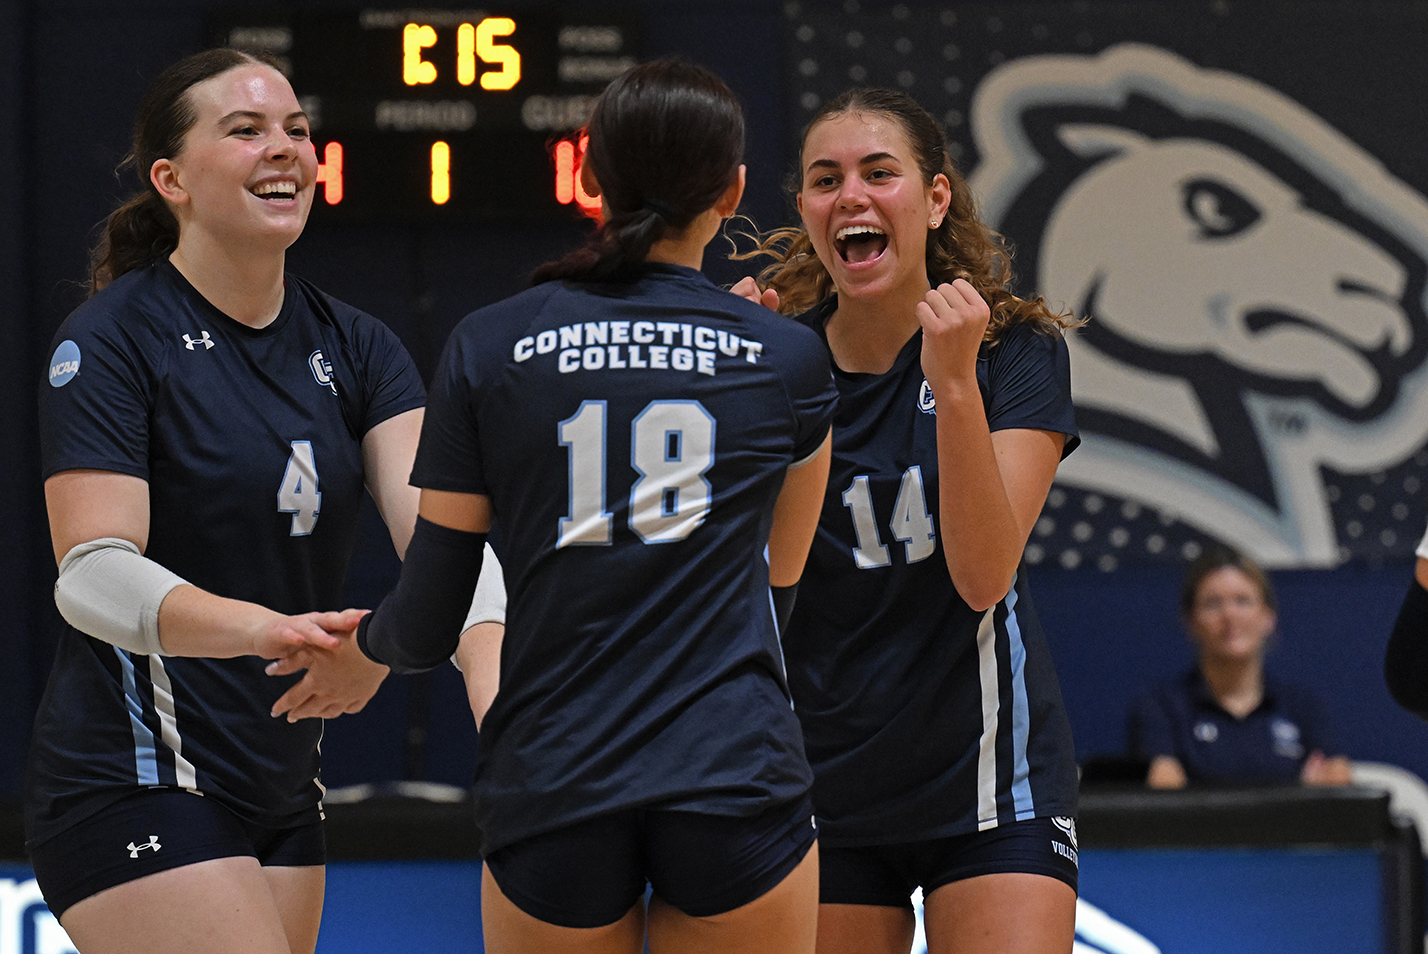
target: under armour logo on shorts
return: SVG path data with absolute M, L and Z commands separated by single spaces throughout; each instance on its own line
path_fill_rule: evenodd
M 151 834 L 148 842 L 136 845 L 131 841 L 127 846 L 129 850 L 130 857 L 136 859 L 139 857 L 139 852 L 146 849 L 151 849 L 156 853 L 161 847 L 157 835 Z

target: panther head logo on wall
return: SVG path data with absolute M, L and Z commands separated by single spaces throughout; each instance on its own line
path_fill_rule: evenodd
M 984 78 L 973 103 L 973 130 L 982 159 L 971 179 L 988 221 L 1014 238 L 1020 271 L 1049 301 L 1090 319 L 1072 338 L 1073 388 L 1084 446 L 1061 465 L 1059 482 L 1159 508 L 1272 566 L 1326 566 L 1338 562 L 1340 542 L 1325 498 L 1321 468 L 1362 475 L 1402 462 L 1428 440 L 1428 314 L 1424 314 L 1428 249 L 1428 201 L 1384 170 L 1375 159 L 1300 105 L 1254 79 L 1199 67 L 1160 48 L 1125 43 L 1093 56 L 1036 56 L 1011 60 Z

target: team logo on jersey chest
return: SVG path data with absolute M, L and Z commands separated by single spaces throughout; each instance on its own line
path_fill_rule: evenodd
M 51 359 L 48 376 L 49 385 L 56 388 L 61 387 L 68 383 L 77 375 L 80 367 L 81 357 L 78 345 L 73 341 L 68 339 L 60 343 Z
M 1301 733 L 1299 727 L 1290 720 L 1283 718 L 1275 718 L 1271 724 L 1271 732 L 1275 754 L 1285 758 L 1298 759 L 1303 757 L 1305 749 L 1301 741 Z
M 195 340 L 190 335 L 186 334 L 182 336 L 186 349 L 191 351 L 196 350 L 196 345 L 202 345 L 206 351 L 214 347 L 214 343 L 211 339 L 208 331 L 202 330 L 199 339 Z
M 316 350 L 309 356 L 309 364 L 315 379 L 320 385 L 329 389 L 335 394 L 337 393 L 333 377 L 331 363 L 325 359 L 321 350 Z

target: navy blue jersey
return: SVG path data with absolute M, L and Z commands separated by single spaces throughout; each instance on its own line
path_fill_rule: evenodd
M 1322 703 L 1308 688 L 1265 675 L 1262 702 L 1242 720 L 1226 711 L 1215 698 L 1197 667 L 1141 696 L 1132 707 L 1129 719 L 1130 750 L 1141 758 L 1176 757 L 1192 783 L 1229 784 L 1297 783 L 1305 761 L 1315 750 L 1326 756 L 1343 756 Z
M 412 480 L 420 487 L 490 496 L 503 539 L 501 555 L 509 598 L 499 691 L 481 729 L 476 780 L 477 809 L 487 851 L 612 810 L 660 801 L 714 814 L 750 815 L 803 794 L 811 781 L 796 719 L 792 714 L 772 615 L 765 551 L 773 506 L 789 464 L 815 453 L 826 436 L 836 398 L 824 349 L 806 328 L 711 285 L 697 270 L 651 264 L 634 284 L 546 284 L 468 316 L 452 334 L 437 373 Z
M 814 803 L 824 843 L 847 845 L 895 843 L 983 830 L 1011 820 L 1075 814 L 1076 778 L 1071 736 L 1047 647 L 1020 567 L 1008 596 L 986 612 L 975 612 L 960 598 L 950 578 L 937 528 L 939 497 L 936 408 L 920 367 L 921 333 L 914 334 L 885 374 L 834 372 L 839 392 L 828 494 L 785 640 L 790 683 L 815 776 Z M 1031 428 L 1067 434 L 1066 453 L 1078 442 L 1070 397 L 1067 351 L 1064 340 L 1016 324 L 977 361 L 977 374 L 990 429 Z M 837 300 L 828 300 L 799 319 L 821 334 Z
M 270 325 L 256 330 L 226 317 L 198 294 L 167 260 L 125 275 L 74 312 L 61 327 L 40 398 L 43 475 L 93 468 L 143 478 L 149 486 L 150 520 L 147 556 L 204 590 L 290 614 L 338 607 L 364 485 L 360 440 L 377 423 L 424 404 L 422 381 L 396 337 L 384 325 L 289 275 L 281 313 Z M 268 715 L 273 702 L 299 677 L 269 678 L 259 658 L 208 659 L 148 656 L 125 652 L 66 627 L 35 727 L 27 808 L 33 843 L 78 820 L 67 807 L 81 795 L 89 811 L 102 806 L 104 792 L 118 798 L 140 785 L 178 786 L 218 797 L 244 818 L 273 826 L 315 809 L 319 798 L 317 745 L 323 724 L 314 718 L 291 724 Z

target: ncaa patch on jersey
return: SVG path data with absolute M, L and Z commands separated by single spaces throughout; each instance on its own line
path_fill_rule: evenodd
M 48 379 L 50 386 L 57 388 L 61 387 L 70 382 L 78 373 L 81 361 L 80 349 L 74 341 L 67 339 L 59 344 L 50 362 L 48 374 Z

